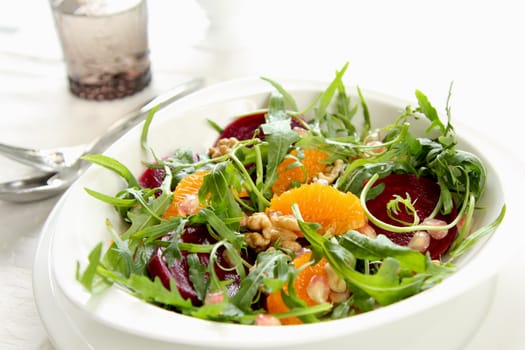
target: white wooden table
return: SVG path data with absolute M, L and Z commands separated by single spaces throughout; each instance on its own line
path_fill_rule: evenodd
M 0 141 L 31 147 L 53 147 L 82 143 L 93 139 L 122 114 L 154 95 L 190 77 L 203 75 L 209 83 L 245 76 L 296 77 L 328 80 L 347 60 L 351 63 L 347 77 L 351 84 L 412 100 L 415 88 L 425 92 L 437 107 L 444 107 L 450 82 L 454 81 L 452 105 L 454 117 L 501 142 L 523 159 L 522 132 L 515 123 L 525 118 L 523 102 L 525 76 L 523 46 L 524 21 L 519 1 L 364 1 L 356 2 L 329 0 L 241 0 L 221 0 L 224 6 L 234 6 L 225 22 L 209 27 L 209 22 L 198 4 L 192 0 L 167 1 L 149 0 L 150 16 L 150 42 L 154 81 L 145 91 L 126 99 L 110 102 L 90 102 L 79 100 L 68 93 L 61 54 L 47 2 L 34 0 L 4 1 L 0 2 Z M 35 250 L 44 223 L 58 198 L 26 204 L 0 203 L 0 349 L 53 349 L 36 310 L 32 289 L 32 272 Z M 485 320 L 465 350 L 525 349 L 525 304 L 524 253 L 511 257 L 499 276 L 494 300 Z M 29 173 L 29 169 L 0 157 L 0 181 L 10 180 Z

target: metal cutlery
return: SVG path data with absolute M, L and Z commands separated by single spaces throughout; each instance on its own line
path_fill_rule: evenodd
M 86 152 L 88 145 L 82 145 L 52 149 L 38 149 L 26 148 L 0 143 L 0 154 L 18 162 L 32 167 L 45 172 L 55 172 L 72 165 Z
M 0 153 L 18 162 L 31 166 L 44 172 L 28 178 L 0 183 L 0 200 L 15 202 L 27 202 L 39 200 L 54 196 L 62 192 L 72 184 L 83 172 L 89 164 L 81 159 L 82 155 L 102 152 L 127 131 L 145 119 L 149 112 L 156 107 L 160 109 L 204 86 L 204 79 L 197 78 L 178 85 L 172 89 L 152 99 L 141 107 L 127 114 L 115 123 L 100 137 L 88 145 L 68 147 L 50 150 L 42 150 L 28 149 L 0 144 Z

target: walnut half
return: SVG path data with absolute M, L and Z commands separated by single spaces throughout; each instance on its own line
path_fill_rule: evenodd
M 268 214 L 261 212 L 256 212 L 247 218 L 246 223 L 246 227 L 252 231 L 244 234 L 246 244 L 257 252 L 264 251 L 273 246 L 275 246 L 295 252 L 303 247 L 296 241 L 299 228 L 296 218 L 291 215 L 283 215 L 278 212 L 271 212 Z

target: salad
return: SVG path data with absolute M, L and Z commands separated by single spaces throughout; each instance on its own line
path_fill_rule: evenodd
M 298 106 L 292 95 L 278 82 L 265 78 L 271 91 L 267 108 L 237 118 L 228 125 L 218 125 L 210 119 L 209 125 L 217 130 L 217 140 L 203 151 L 179 147 L 167 155 L 157 155 L 148 144 L 148 133 L 156 111 L 151 112 L 143 126 L 141 145 L 155 160 L 146 162 L 144 172 L 137 177 L 118 160 L 104 155 L 87 155 L 83 159 L 111 170 L 125 182 L 119 193 L 102 193 L 86 188 L 87 193 L 111 206 L 118 212 L 125 229 L 107 220 L 108 241 L 97 244 L 90 253 L 86 267 L 77 262 L 77 279 L 91 294 L 99 293 L 112 284 L 120 286 L 136 297 L 171 311 L 213 321 L 259 325 L 287 325 L 319 322 L 347 317 L 374 310 L 422 292 L 439 283 L 456 270 L 458 259 L 481 239 L 493 233 L 504 218 L 504 205 L 495 221 L 479 228 L 474 221 L 485 187 L 487 172 L 479 157 L 457 147 L 448 100 L 446 108 L 447 120 L 443 122 L 425 94 L 416 89 L 417 106 L 406 106 L 391 125 L 374 126 L 363 92 L 357 87 L 355 97 L 347 93 L 343 80 L 346 64 L 323 92 L 307 106 Z M 413 132 L 413 123 L 420 119 L 429 121 L 423 135 Z

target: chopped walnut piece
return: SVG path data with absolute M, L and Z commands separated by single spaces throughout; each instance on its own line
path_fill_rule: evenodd
M 300 230 L 297 220 L 292 214 L 284 215 L 279 212 L 274 211 L 270 211 L 269 213 L 269 217 L 272 224 L 277 227 L 288 230 L 293 231 L 299 232 Z
M 314 176 L 313 181 L 314 182 L 322 183 L 328 185 L 332 184 L 340 175 L 343 171 L 344 167 L 344 163 L 341 159 L 337 159 L 332 166 L 327 168 L 326 172 L 321 172 Z
M 247 244 L 257 252 L 263 251 L 268 249 L 274 245 L 295 252 L 300 250 L 303 247 L 296 241 L 298 237 L 296 233 L 300 230 L 296 219 L 291 215 L 282 215 L 277 212 L 271 212 L 268 214 L 261 212 L 257 212 L 248 217 L 246 221 L 246 228 L 258 232 L 253 232 L 245 233 L 245 240 Z
M 279 239 L 282 241 L 295 241 L 297 238 L 297 234 L 291 231 L 284 229 L 276 227 L 272 227 L 272 228 L 264 230 L 263 231 L 262 233 L 265 238 L 269 239 L 273 242 L 277 241 Z
M 272 227 L 272 224 L 269 218 L 265 213 L 261 212 L 256 212 L 248 217 L 247 221 L 247 225 L 246 225 L 249 229 L 257 231 L 261 231 Z
M 209 148 L 208 153 L 211 158 L 215 158 L 220 157 L 228 153 L 239 141 L 237 138 L 233 137 L 229 138 L 224 138 L 219 140 L 215 146 Z
M 256 252 L 260 252 L 266 250 L 270 244 L 270 240 L 263 237 L 260 233 L 254 232 L 244 233 L 244 239 L 249 247 L 253 248 Z
M 280 247 L 284 249 L 289 250 L 293 252 L 295 252 L 299 251 L 302 247 L 297 241 L 285 240 L 284 240 L 280 242 Z

